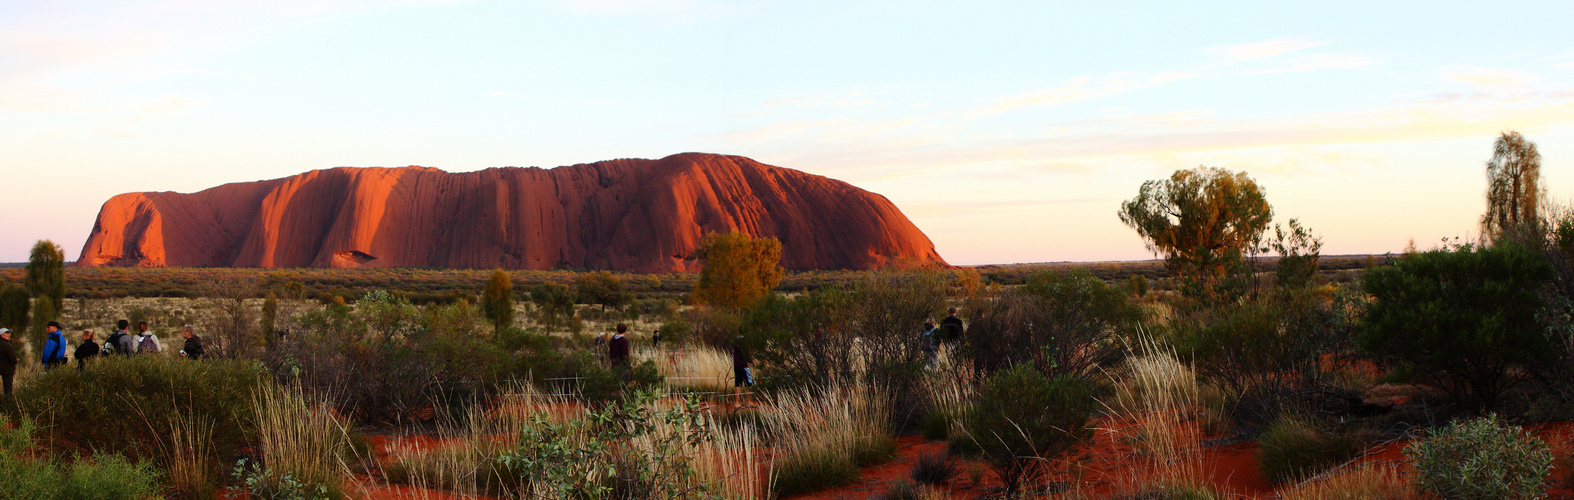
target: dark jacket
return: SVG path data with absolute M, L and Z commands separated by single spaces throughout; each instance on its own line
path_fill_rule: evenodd
M 100 347 L 96 342 L 89 340 L 85 340 L 74 352 L 74 357 L 78 362 L 80 368 L 84 366 L 87 359 L 97 356 L 100 352 Z
M 205 352 L 200 337 L 194 335 L 186 339 L 182 348 L 185 353 L 187 358 L 195 360 L 200 360 L 205 356 Z
M 620 365 L 627 363 L 630 355 L 630 349 L 628 337 L 624 335 L 615 335 L 609 342 L 609 357 L 612 363 Z
M 740 343 L 734 345 L 732 351 L 733 365 L 735 369 L 740 369 L 749 367 L 752 363 L 752 357 L 748 348 Z
M 945 340 L 952 341 L 962 340 L 965 331 L 963 323 L 958 317 L 952 315 L 941 320 L 941 327 L 945 334 Z
M 15 350 L 10 341 L 2 339 L 0 339 L 0 375 L 14 375 L 16 371 L 16 367 L 19 361 L 16 354 Z

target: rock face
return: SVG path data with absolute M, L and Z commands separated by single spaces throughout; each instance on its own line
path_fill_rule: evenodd
M 885 198 L 837 180 L 759 163 L 745 157 L 687 153 L 656 160 L 623 159 L 549 169 L 508 167 L 456 174 L 426 167 L 326 169 L 275 180 L 227 184 L 195 193 L 150 192 L 120 194 L 105 203 L 75 266 L 335 267 L 436 267 L 529 269 L 590 268 L 647 272 L 691 272 L 701 269 L 694 252 L 705 233 L 737 230 L 782 241 L 782 266 L 792 270 L 878 268 L 894 262 L 945 265 L 928 238 Z

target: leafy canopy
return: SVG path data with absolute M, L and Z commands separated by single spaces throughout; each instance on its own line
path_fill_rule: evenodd
M 1517 132 L 1509 131 L 1501 134 L 1494 144 L 1494 155 L 1486 164 L 1488 181 L 1486 213 L 1482 217 L 1482 227 L 1484 234 L 1492 241 L 1512 240 L 1526 242 L 1536 237 L 1540 230 L 1540 202 L 1543 192 L 1539 182 L 1540 156 L 1535 144 L 1527 140 Z
M 513 324 L 514 316 L 514 301 L 513 286 L 510 275 L 502 269 L 497 269 L 492 273 L 484 293 L 481 299 L 483 313 L 493 324 L 495 330 L 500 331 Z
M 1191 283 L 1194 294 L 1209 296 L 1216 294 L 1215 288 L 1227 273 L 1239 266 L 1245 253 L 1255 249 L 1274 214 L 1261 189 L 1247 174 L 1214 167 L 1199 167 L 1195 169 L 1178 171 L 1167 180 L 1151 180 L 1144 183 L 1137 197 L 1123 203 L 1119 215 L 1122 222 L 1135 230 L 1144 239 L 1149 250 L 1163 257 L 1172 272 Z
M 701 275 L 693 293 L 696 302 L 726 309 L 739 310 L 751 308 L 767 295 L 782 279 L 784 271 L 778 264 L 781 256 L 781 244 L 776 238 L 756 238 L 741 232 L 734 231 L 727 233 L 711 233 L 703 239 L 698 254 L 703 263 Z

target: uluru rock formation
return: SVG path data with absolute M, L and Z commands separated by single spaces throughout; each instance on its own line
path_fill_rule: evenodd
M 436 267 L 529 269 L 586 268 L 650 272 L 689 272 L 701 269 L 694 252 L 705 233 L 736 230 L 782 241 L 782 266 L 793 270 L 878 268 L 894 262 L 945 265 L 930 240 L 884 197 L 837 180 L 764 164 L 739 156 L 687 153 L 656 160 L 622 159 L 548 169 L 507 167 L 455 174 L 427 167 L 325 169 L 274 180 L 226 184 L 195 193 L 151 192 L 120 194 L 105 203 L 75 266 L 336 267 Z

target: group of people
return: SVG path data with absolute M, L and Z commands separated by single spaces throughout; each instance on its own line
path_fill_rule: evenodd
M 932 318 L 926 319 L 919 340 L 920 350 L 925 356 L 928 368 L 932 370 L 939 364 L 939 349 L 942 342 L 957 342 L 961 340 L 965 331 L 963 321 L 957 317 L 958 308 L 950 307 L 948 311 L 949 315 L 941 321 L 938 327 Z
M 103 355 L 157 354 L 163 352 L 163 345 L 159 339 L 149 328 L 149 324 L 144 321 L 138 323 L 138 333 L 128 334 L 129 321 L 122 319 L 117 324 L 117 329 L 101 345 L 95 341 L 95 333 L 89 330 L 82 330 L 81 341 L 69 357 L 76 359 L 79 369 L 84 369 L 88 360 Z M 41 350 L 41 361 L 45 371 L 68 363 L 67 351 L 68 343 L 63 334 L 63 328 L 58 322 L 50 321 L 45 326 L 46 339 Z M 7 398 L 11 396 L 16 368 L 20 361 L 16 349 L 12 344 L 12 330 L 0 327 L 0 383 Z M 202 359 L 206 354 L 201 338 L 195 335 L 193 325 L 186 325 L 181 333 L 185 340 L 178 354 L 188 359 Z

